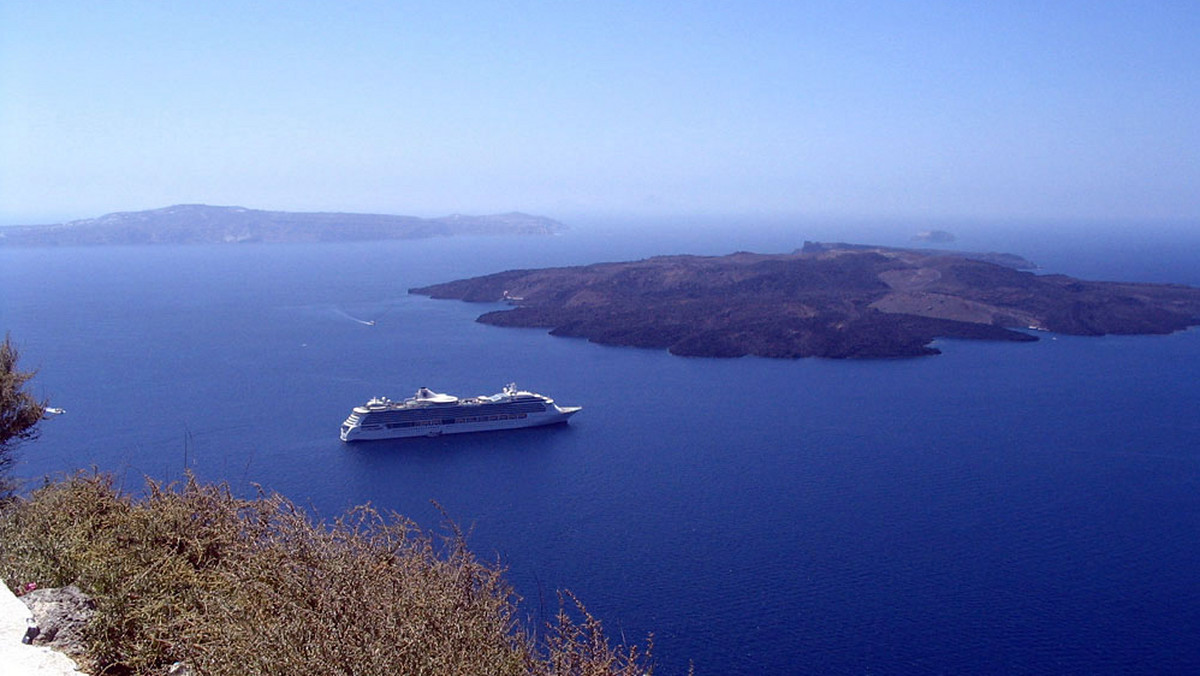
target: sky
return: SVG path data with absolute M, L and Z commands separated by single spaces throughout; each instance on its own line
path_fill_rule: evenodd
M 523 211 L 567 220 L 583 216 L 796 215 L 842 218 L 1200 221 L 1200 3 L 1189 0 L 944 2 L 584 1 L 181 2 L 0 0 L 0 224 L 47 223 L 189 202 L 297 211 L 352 211 L 430 216 Z

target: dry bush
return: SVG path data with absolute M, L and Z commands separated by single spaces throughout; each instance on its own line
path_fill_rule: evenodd
M 203 485 L 190 477 L 183 483 L 164 486 L 150 481 L 144 498 L 135 501 L 114 488 L 110 477 L 92 473 L 50 483 L 0 514 L 0 573 L 12 587 L 32 581 L 44 587 L 75 583 L 95 597 L 98 613 L 87 629 L 94 674 L 161 674 L 175 661 L 186 661 L 198 674 L 530 674 L 549 676 L 633 675 L 649 672 L 648 656 L 634 647 L 610 647 L 597 620 L 572 596 L 567 596 L 583 619 L 575 622 L 564 608 L 541 642 L 535 642 L 517 621 L 517 601 L 499 566 L 482 563 L 471 554 L 457 528 L 437 538 L 402 517 L 361 506 L 330 523 L 314 523 L 307 513 L 279 495 L 261 494 L 254 500 L 235 498 L 225 486 Z
M 600 621 L 590 614 L 580 600 L 569 592 L 561 592 L 559 596 L 560 609 L 556 618 L 556 623 L 546 637 L 545 660 L 540 664 L 538 673 L 548 676 L 636 676 L 650 672 L 644 663 L 649 661 L 652 649 L 652 637 L 648 640 L 644 655 L 640 654 L 638 645 L 611 647 L 603 631 Z M 576 621 L 568 610 L 572 605 L 581 617 L 581 621 Z

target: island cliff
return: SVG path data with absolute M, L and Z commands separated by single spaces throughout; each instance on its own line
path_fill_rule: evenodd
M 720 357 L 890 357 L 938 354 L 930 344 L 937 337 L 1021 341 L 1036 341 L 1035 335 L 1014 329 L 1033 329 L 1079 335 L 1170 333 L 1200 323 L 1200 289 L 1173 285 L 1084 281 L 1061 275 L 1039 275 L 1023 270 L 1033 266 L 1018 256 L 808 242 L 802 249 L 789 254 L 737 253 L 720 257 L 664 256 L 633 262 L 605 263 L 576 267 L 510 271 L 409 290 L 433 298 L 512 303 L 514 308 L 485 313 L 477 320 L 494 326 L 549 327 L 553 335 L 582 337 L 605 344 L 667 349 L 677 355 Z

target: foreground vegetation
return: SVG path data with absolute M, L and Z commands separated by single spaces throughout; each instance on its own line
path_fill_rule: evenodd
M 39 431 L 38 424 L 44 415 L 48 402 L 39 400 L 25 389 L 36 372 L 19 370 L 19 352 L 8 333 L 0 344 L 0 502 L 11 494 L 15 486 L 11 476 L 12 469 L 16 461 L 17 448 L 23 443 L 37 438 Z
M 84 661 L 93 674 L 163 674 L 174 662 L 184 662 L 198 674 L 434 674 L 631 675 L 649 673 L 649 646 L 610 646 L 599 624 L 573 596 L 565 595 L 555 622 L 535 633 L 520 622 L 516 599 L 498 566 L 481 563 L 467 550 L 461 533 L 452 525 L 444 536 L 431 535 L 402 517 L 362 506 L 329 523 L 315 523 L 305 511 L 275 493 L 251 499 L 236 498 L 226 486 L 187 481 L 166 486 L 151 482 L 138 500 L 114 487 L 111 476 L 82 474 L 43 486 L 26 499 L 11 500 L 0 514 L 0 574 L 13 589 L 32 581 L 42 588 L 74 583 L 95 599 L 98 611 L 86 629 L 89 647 Z

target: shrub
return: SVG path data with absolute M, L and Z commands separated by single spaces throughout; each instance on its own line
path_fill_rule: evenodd
M 24 388 L 35 375 L 34 371 L 21 371 L 18 366 L 19 353 L 8 333 L 0 344 L 0 500 L 7 500 L 15 487 L 9 474 L 16 460 L 16 450 L 21 443 L 35 439 L 39 433 L 38 424 L 45 413 L 48 402 L 38 400 Z
M 500 567 L 476 560 L 456 527 L 437 537 L 404 518 L 363 505 L 328 523 L 319 523 L 281 495 L 261 493 L 254 499 L 237 498 L 225 485 L 203 485 L 190 476 L 182 483 L 163 485 L 149 481 L 144 498 L 136 500 L 114 488 L 111 477 L 93 472 L 46 484 L 27 499 L 12 503 L 0 517 L 0 574 L 13 587 L 32 581 L 46 587 L 76 583 L 96 600 L 97 614 L 88 628 L 90 666 L 96 674 L 162 674 L 170 663 L 184 661 L 200 674 L 320 673 L 325 674 L 533 674 L 539 676 L 648 674 L 649 649 L 609 645 L 597 620 L 569 593 L 556 621 L 538 642 L 517 620 L 517 600 Z

